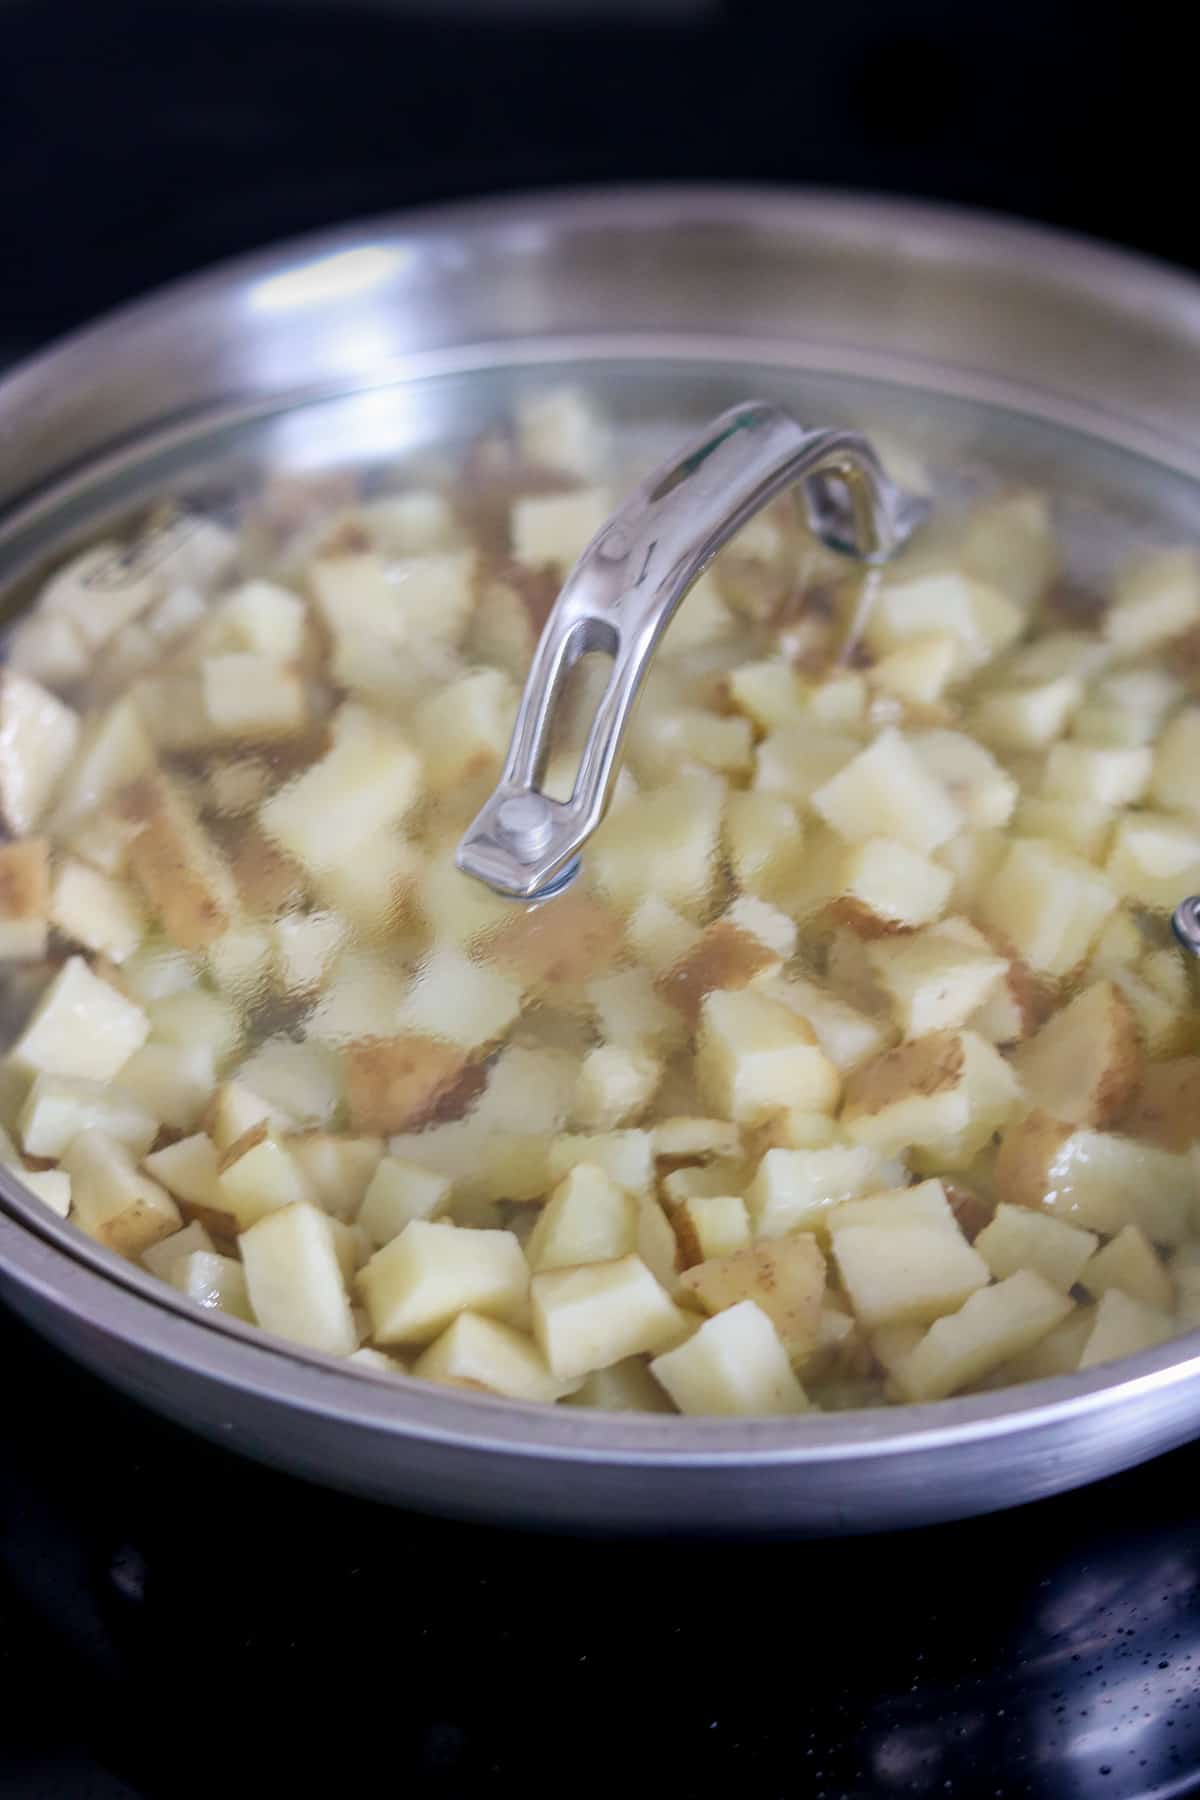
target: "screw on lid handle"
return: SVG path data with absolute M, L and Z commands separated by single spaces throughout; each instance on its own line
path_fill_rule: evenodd
M 623 736 L 643 675 L 676 608 L 717 551 L 781 491 L 800 482 L 812 531 L 827 547 L 876 564 L 899 550 L 927 514 L 928 503 L 894 485 L 867 441 L 855 433 L 805 429 L 769 403 L 751 402 L 731 409 L 708 425 L 638 487 L 588 545 L 563 586 L 535 650 L 500 782 L 458 845 L 457 867 L 504 896 L 533 901 L 561 892 L 578 870 L 580 851 L 604 816 L 616 775 Z M 593 650 L 609 654 L 613 666 L 591 723 L 570 798 L 559 801 L 539 791 L 556 705 L 573 664 Z

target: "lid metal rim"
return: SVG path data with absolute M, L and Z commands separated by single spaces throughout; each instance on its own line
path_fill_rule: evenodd
M 48 1215 L 0 1169 L 0 1274 L 112 1339 L 172 1362 L 199 1367 L 215 1381 L 310 1413 L 336 1417 L 397 1438 L 416 1437 L 532 1457 L 684 1466 L 734 1462 L 802 1464 L 930 1451 L 1065 1421 L 1193 1380 L 1200 1371 L 1200 1330 L 1113 1365 L 1023 1388 L 936 1403 L 794 1420 L 704 1420 L 589 1414 L 438 1391 L 432 1384 L 376 1381 L 233 1321 L 207 1319 L 190 1302 Z M 809 225 L 850 245 L 903 238 L 929 258 L 944 256 L 998 273 L 1036 271 L 1044 284 L 1067 295 L 1100 283 L 1113 312 L 1154 321 L 1200 348 L 1200 283 L 1152 261 L 1047 229 L 918 203 L 817 192 L 717 186 L 556 193 L 455 206 L 357 224 L 285 244 L 172 285 L 51 347 L 0 381 L 0 454 L 42 415 L 46 393 L 110 348 L 170 319 L 177 308 L 286 271 L 305 259 L 387 239 L 461 253 L 463 242 L 514 241 L 536 252 L 539 235 L 553 228 L 575 235 L 613 225 L 651 232 L 745 222 L 797 230 Z M 1148 448 L 1175 461 L 1184 437 L 1064 395 L 1051 401 L 1039 386 L 1042 404 L 1065 405 L 1086 429 L 1135 431 Z M 740 342 L 738 356 L 794 361 L 801 340 L 768 335 Z M 456 368 L 481 348 L 464 344 L 443 351 Z M 396 368 L 402 380 L 422 361 L 416 352 Z M 582 340 L 544 339 L 529 354 L 541 360 L 544 346 Z M 511 360 L 516 341 L 502 340 L 501 354 Z M 88 459 L 113 447 L 90 445 Z

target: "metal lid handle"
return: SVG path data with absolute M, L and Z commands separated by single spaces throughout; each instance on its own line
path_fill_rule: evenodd
M 812 531 L 828 547 L 874 564 L 894 554 L 926 516 L 927 503 L 892 483 L 866 439 L 848 431 L 806 430 L 769 403 L 753 402 L 730 409 L 695 436 L 631 495 L 585 549 L 560 592 L 535 651 L 500 782 L 458 845 L 457 867 L 505 896 L 533 901 L 561 891 L 577 871 L 580 850 L 603 819 L 616 773 L 622 739 L 643 675 L 675 610 L 716 552 L 781 491 L 800 482 Z M 613 659 L 609 680 L 595 712 L 569 800 L 557 801 L 539 790 L 555 709 L 569 671 L 581 655 L 601 650 Z

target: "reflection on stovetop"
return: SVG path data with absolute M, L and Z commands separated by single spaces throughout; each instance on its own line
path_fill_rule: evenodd
M 415 1518 L 315 1490 L 200 1444 L 112 1396 L 4 1318 L 6 1468 L 0 1479 L 0 1672 L 8 1722 L 0 1759 L 0 1792 L 76 1800 L 331 1792 L 359 1784 L 427 1795 L 590 1793 L 619 1782 L 631 1795 L 668 1790 L 675 1800 L 718 1792 L 834 1800 L 957 1795 L 962 1800 L 1186 1795 L 1200 1789 L 1200 1537 L 1196 1507 L 1200 1446 L 1081 1493 L 998 1517 L 896 1536 L 822 1543 L 632 1543 L 536 1538 Z

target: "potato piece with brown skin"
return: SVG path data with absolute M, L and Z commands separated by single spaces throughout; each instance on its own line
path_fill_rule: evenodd
M 680 1010 L 693 1028 L 698 1024 L 705 995 L 714 989 L 739 989 L 747 987 L 758 977 L 778 968 L 780 959 L 764 942 L 723 919 L 719 919 L 707 927 L 689 951 L 669 969 L 657 977 L 655 985 L 662 996 Z
M 577 987 L 612 968 L 624 943 L 621 919 L 599 899 L 585 894 L 567 894 L 550 905 L 532 907 L 521 913 L 514 912 L 487 940 L 489 960 L 519 976 L 526 987 Z
M 994 1167 L 994 1184 L 998 1201 L 1040 1209 L 1046 1192 L 1047 1172 L 1057 1152 L 1074 1133 L 1075 1126 L 1057 1119 L 1045 1111 L 1033 1110 L 1004 1133 Z
M 247 912 L 257 917 L 274 917 L 301 907 L 307 897 L 307 881 L 300 865 L 273 843 L 253 821 L 240 822 L 227 836 L 229 862 L 241 903 Z
M 464 1050 L 436 1038 L 415 1034 L 386 1038 L 365 1039 L 350 1044 L 345 1051 L 345 1082 L 351 1129 L 360 1134 L 387 1134 L 414 1129 L 430 1121 L 463 1078 L 469 1061 Z
M 745 1300 L 754 1300 L 773 1323 L 791 1358 L 806 1356 L 816 1345 L 826 1278 L 825 1259 L 812 1233 L 799 1233 L 793 1236 L 759 1243 L 685 1269 L 679 1279 L 683 1297 L 691 1296 L 711 1315 Z
M 1097 981 L 1082 990 L 1019 1049 L 1014 1065 L 1030 1100 L 1053 1117 L 1073 1123 L 1104 1126 L 1119 1118 L 1137 1088 L 1141 1060 L 1136 1019 L 1127 998 L 1112 981 Z
M 232 926 L 238 911 L 238 892 L 230 867 L 179 788 L 159 771 L 142 776 L 122 789 L 117 799 L 120 815 L 139 827 L 129 849 L 129 867 L 153 908 L 161 915 L 167 935 L 179 946 L 189 949 L 205 948 Z
M 1119 1126 L 1124 1134 L 1173 1152 L 1181 1152 L 1200 1141 L 1200 1056 L 1185 1056 L 1147 1064 L 1142 1071 L 1140 1081 L 1125 1110 Z
M 16 960 L 39 960 L 46 952 L 50 900 L 49 849 L 46 839 L 29 839 L 0 846 L 0 958 Z

